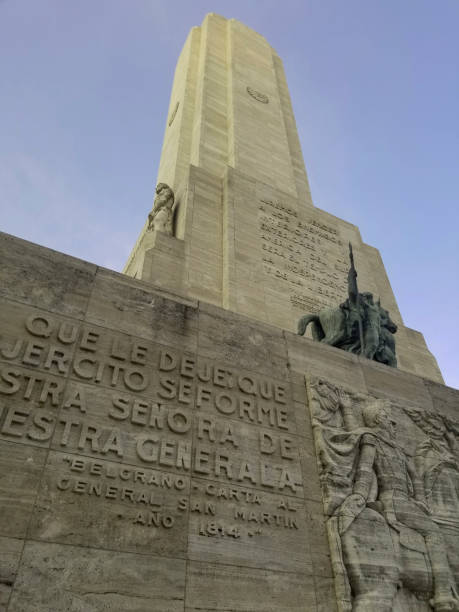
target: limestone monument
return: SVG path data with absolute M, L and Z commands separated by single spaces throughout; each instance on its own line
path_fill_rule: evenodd
M 459 610 L 459 391 L 446 387 L 421 334 L 404 326 L 378 251 L 363 242 L 356 227 L 317 208 L 312 203 L 282 63 L 265 39 L 239 22 L 211 14 L 189 34 L 176 68 L 153 207 L 122 274 L 1 234 L 0 247 L 0 609 L 9 612 L 117 611 L 206 612 L 441 612 Z

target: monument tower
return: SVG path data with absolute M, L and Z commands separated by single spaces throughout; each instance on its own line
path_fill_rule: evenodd
M 459 603 L 459 391 L 446 387 L 420 333 L 404 327 L 378 251 L 362 242 L 358 228 L 313 206 L 281 60 L 263 37 L 237 21 L 210 14 L 190 34 L 179 59 L 174 80 L 153 207 L 122 274 L 0 233 L 0 610 L 7 612 L 117 611 L 162 612 L 458 612 Z M 327 346 L 327 321 L 345 336 Z M 316 340 L 297 334 L 298 319 L 302 328 L 312 323 Z M 391 351 L 395 327 L 398 365 L 382 358 Z M 366 352 L 373 341 L 378 350 L 370 360 Z
M 363 242 L 357 227 L 315 207 L 313 203 L 282 62 L 276 52 L 262 36 L 236 20 L 209 13 L 200 26 L 192 29 L 178 60 L 172 90 L 157 181 L 168 184 L 175 192 L 175 217 L 174 240 L 163 235 L 153 236 L 145 225 L 126 265 L 125 273 L 288 330 L 293 330 L 300 315 L 340 303 L 347 295 L 348 241 L 354 245 L 361 288 L 379 297 L 398 326 L 397 349 L 399 369 L 442 381 L 440 372 L 420 333 L 405 327 L 378 251 Z

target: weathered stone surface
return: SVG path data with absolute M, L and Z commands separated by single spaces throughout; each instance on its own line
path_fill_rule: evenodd
M 363 392 L 367 389 L 366 384 L 360 365 L 364 360 L 360 360 L 357 356 L 332 347 L 320 346 L 320 350 L 315 342 L 306 338 L 301 338 L 294 334 L 285 332 L 286 341 L 289 361 L 292 371 L 296 376 L 294 380 L 297 386 L 304 385 L 304 372 L 316 374 Z M 303 391 L 296 397 L 301 400 Z M 381 366 L 386 372 L 388 367 Z
M 294 612 L 304 612 L 314 610 L 316 603 L 314 593 L 312 577 L 304 574 L 285 572 L 279 573 L 258 569 L 201 563 L 193 561 L 188 564 L 186 610 L 192 612 L 203 610 L 217 612 L 272 612 L 282 610 L 288 610 Z M 207 588 L 201 588 L 205 581 Z
M 397 405 L 389 400 L 352 393 L 323 380 L 308 378 L 308 389 L 323 498 L 339 610 L 364 610 L 376 608 L 384 610 L 423 610 L 423 604 L 414 601 L 431 601 L 436 612 L 459 609 L 458 585 L 459 523 L 457 516 L 459 505 L 459 469 L 456 456 L 459 421 L 453 421 L 437 412 L 406 402 L 403 397 Z
M 404 401 L 413 402 L 420 406 L 428 408 L 432 408 L 432 399 L 422 381 L 419 377 L 401 372 L 392 368 L 390 369 L 383 365 L 375 364 L 375 367 L 369 368 L 367 360 L 360 360 L 360 362 L 368 391 L 376 395 L 383 396 Z
M 132 465 L 92 459 L 84 456 L 51 452 L 48 459 L 29 530 L 30 537 L 59 543 L 142 553 L 171 555 L 184 558 L 186 552 L 187 536 L 187 508 L 181 508 L 180 500 L 187 499 L 189 494 L 189 478 L 151 469 L 139 469 Z
M 177 296 L 171 299 L 156 291 L 144 282 L 128 282 L 125 276 L 115 274 L 101 269 L 97 275 L 88 308 L 86 320 L 102 327 L 106 326 L 106 322 L 116 320 L 119 331 L 148 340 L 166 344 L 192 351 L 196 349 L 196 303 L 192 300 L 182 300 Z
M 399 427 L 397 443 L 416 464 L 440 531 L 453 580 L 459 579 L 457 522 L 455 517 L 457 484 L 451 434 L 456 435 L 457 392 L 306 339 L 218 308 L 167 295 L 140 282 L 103 270 L 96 277 L 87 310 L 82 319 L 38 308 L 27 302 L 5 300 L 1 311 L 0 364 L 0 447 L 2 471 L 0 506 L 0 533 L 13 541 L 6 572 L 11 577 L 17 561 L 18 581 L 7 610 L 48 610 L 55 600 L 60 609 L 113 609 L 194 610 L 310 610 L 343 609 L 339 581 L 345 575 L 336 558 L 332 487 L 324 475 L 328 444 L 318 441 L 317 392 L 303 381 L 323 377 L 327 432 L 337 428 L 343 441 L 342 402 L 349 398 L 357 420 L 370 396 L 388 398 Z M 351 550 L 355 543 L 372 554 L 368 560 L 378 588 L 390 589 L 394 562 L 384 516 L 366 515 L 367 507 L 343 536 L 341 547 Z M 425 549 L 407 554 L 407 573 L 414 571 L 425 596 L 432 597 L 423 534 L 402 537 Z M 407 581 L 390 605 L 400 612 L 425 610 Z M 37 593 L 35 577 L 40 566 L 49 580 L 58 572 L 57 584 Z M 140 566 L 131 585 L 112 587 L 115 575 Z M 156 567 L 167 568 L 170 588 L 162 600 L 158 590 L 165 577 Z M 359 572 L 359 557 L 344 558 L 346 573 Z M 90 578 L 84 573 L 104 561 L 106 569 Z M 437 463 L 446 462 L 435 482 L 429 476 Z M 442 446 L 430 441 L 432 430 L 441 432 Z M 22 556 L 16 554 L 23 541 L 27 545 Z M 145 586 L 150 570 L 156 578 Z M 50 566 L 51 552 L 58 565 Z
M 434 410 L 440 412 L 440 413 L 453 419 L 457 418 L 459 407 L 459 390 L 448 387 L 428 380 L 423 380 L 424 384 L 427 389 L 429 394 L 432 399 Z
M 232 365 L 263 373 L 279 379 L 285 378 L 288 374 L 286 363 L 286 351 L 283 339 L 282 331 L 271 326 L 256 324 L 245 317 L 232 313 L 227 313 L 218 308 L 205 304 L 201 304 L 199 320 L 199 352 L 203 356 L 224 361 Z
M 54 544 L 39 543 L 31 541 L 26 544 L 9 608 L 18 612 L 29 612 L 57 610 L 75 612 L 114 610 L 138 612 L 157 610 L 163 612 L 178 612 L 183 610 L 184 575 L 185 561 L 149 555 L 138 555 Z
M 19 295 L 18 301 L 5 300 L 0 315 L 0 446 L 1 462 L 0 531 L 6 539 L 6 574 L 20 576 L 7 610 L 48 610 L 53 600 L 62 609 L 117 609 L 262 610 L 333 610 L 335 600 L 343 610 L 334 588 L 344 574 L 336 558 L 332 488 L 324 476 L 328 448 L 318 441 L 316 412 L 319 400 L 303 378 L 323 377 L 328 428 L 342 430 L 342 401 L 351 400 L 357 420 L 370 395 L 389 399 L 398 425 L 397 444 L 414 460 L 438 524 L 452 575 L 459 580 L 459 538 L 456 518 L 457 472 L 451 435 L 456 435 L 457 392 L 312 341 L 221 309 L 168 295 L 105 269 L 96 276 L 86 312 L 79 318 L 33 306 Z M 356 520 L 357 532 L 348 527 L 341 546 L 371 551 L 369 562 L 379 587 L 389 588 L 394 566 L 385 518 L 364 514 Z M 432 581 L 422 552 L 404 555 L 427 598 Z M 391 603 L 400 612 L 425 610 L 407 583 Z M 36 595 L 35 576 L 41 564 L 47 577 L 59 570 L 59 596 L 50 588 Z M 120 562 L 140 567 L 131 586 L 111 587 Z M 156 586 L 165 578 L 155 568 L 164 564 L 172 579 L 170 594 L 160 598 Z M 106 559 L 107 571 L 88 579 L 85 571 Z M 359 571 L 358 556 L 344 559 L 346 572 Z M 425 537 L 416 532 L 404 539 L 425 548 Z M 50 551 L 66 571 L 49 568 Z M 145 586 L 146 566 L 159 580 Z M 436 480 L 431 481 L 432 466 L 445 463 Z M 442 446 L 430 441 L 432 431 L 441 433 Z M 24 555 L 19 555 L 22 539 L 26 541 Z
M 39 484 L 40 477 L 46 454 L 45 450 L 19 444 L 2 441 L 0 445 L 0 535 L 15 537 L 24 537 L 29 523 Z
M 12 589 L 16 576 L 17 569 L 24 545 L 24 540 L 4 537 L 0 537 L 0 610 L 6 610 Z
M 195 560 L 218 563 L 224 553 L 226 564 L 240 566 L 312 574 L 312 568 L 309 525 L 306 520 L 303 501 L 288 496 L 274 495 L 262 491 L 234 486 L 223 487 L 218 483 L 193 479 L 191 489 L 190 508 L 189 557 Z
M 45 254 L 42 247 L 3 233 L 0 243 L 0 253 L 2 264 L 0 268 L 0 295 L 8 298 L 55 312 L 69 315 L 81 319 L 85 312 L 97 267 L 92 264 L 49 250 Z M 22 268 L 22 274 L 17 276 L 17 267 L 19 261 Z
M 334 589 L 333 579 L 329 577 L 315 576 L 314 579 L 314 584 L 316 593 L 317 603 L 316 612 L 337 612 L 336 599 Z

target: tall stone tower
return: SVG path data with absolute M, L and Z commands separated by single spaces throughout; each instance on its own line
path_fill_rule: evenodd
M 209 13 L 200 26 L 192 29 L 178 60 L 170 101 L 158 178 L 174 190 L 176 199 L 174 237 L 148 232 L 145 224 L 123 272 L 161 287 L 199 299 L 288 330 L 294 330 L 299 316 L 341 303 L 347 297 L 348 241 L 353 243 L 361 290 L 373 292 L 398 325 L 397 352 L 400 369 L 443 381 L 436 362 L 429 351 L 421 333 L 405 327 L 378 251 L 363 242 L 357 227 L 313 206 L 282 61 L 264 37 L 237 21 Z
M 210 14 L 190 35 L 177 65 L 154 206 L 123 274 L 0 233 L 0 610 L 7 612 L 60 612 L 64 610 L 182 612 L 458 612 L 459 606 L 459 391 L 441 385 L 438 370 L 419 333 L 404 328 L 378 252 L 362 242 L 357 228 L 313 206 L 280 59 L 262 37 L 236 21 Z M 353 241 L 361 291 L 373 291 L 399 324 L 399 369 L 299 336 L 294 330 L 299 315 L 339 303 L 346 297 L 347 241 Z

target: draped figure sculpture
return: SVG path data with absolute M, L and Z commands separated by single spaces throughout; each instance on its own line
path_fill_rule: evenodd
M 429 504 L 425 489 L 425 473 L 419 471 L 417 457 L 409 456 L 397 439 L 396 416 L 389 401 L 345 392 L 329 383 L 315 380 L 309 384 L 315 444 L 319 460 L 319 470 L 327 518 L 327 528 L 331 550 L 339 612 L 356 612 L 405 610 L 451 612 L 459 610 L 459 599 L 456 582 L 456 556 L 450 557 L 444 533 L 438 523 L 441 519 Z M 459 511 L 455 498 L 444 502 L 451 516 Z M 457 469 L 449 456 L 449 466 Z
M 166 183 L 158 183 L 156 190 L 156 194 L 152 210 L 148 216 L 148 231 L 156 231 L 163 232 L 171 236 L 173 235 L 173 217 L 174 195 L 173 191 Z

